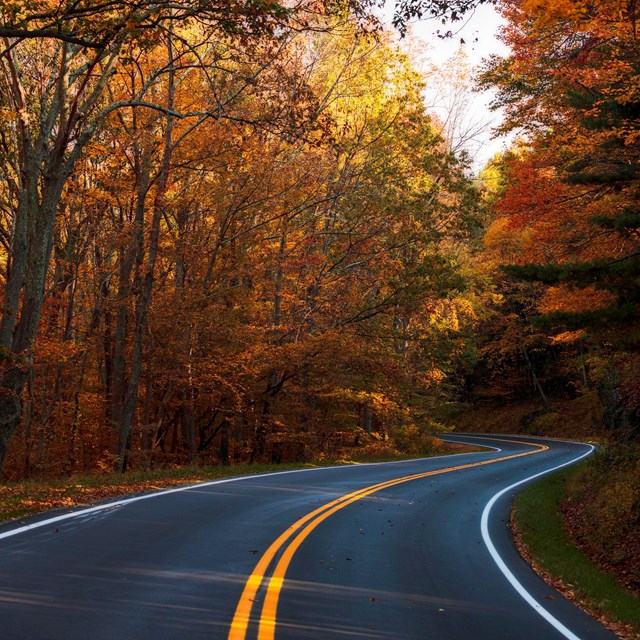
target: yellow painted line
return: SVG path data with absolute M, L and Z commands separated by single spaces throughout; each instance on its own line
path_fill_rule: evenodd
M 238 603 L 227 640 L 244 640 L 249 622 L 251 611 L 255 597 L 262 583 L 268 568 L 273 559 L 280 549 L 293 534 L 311 520 L 329 508 L 346 500 L 353 496 L 365 492 L 368 487 L 341 497 L 311 512 L 297 521 L 281 534 L 270 546 L 260 559 L 248 580 Z
M 379 483 L 342 496 L 311 512 L 292 525 L 274 541 L 260 559 L 248 580 L 238 603 L 227 640 L 245 640 L 256 594 L 265 580 L 265 575 L 269 566 L 279 551 L 295 533 L 299 532 L 283 553 L 267 583 L 266 595 L 259 622 L 258 640 L 273 640 L 275 635 L 277 607 L 286 572 L 295 553 L 302 543 L 319 524 L 341 509 L 363 498 L 390 487 L 419 479 L 465 469 L 479 467 L 533 454 L 548 450 L 548 446 L 535 443 L 502 439 L 486 438 L 490 440 L 534 446 L 534 450 L 493 459 L 414 474 Z

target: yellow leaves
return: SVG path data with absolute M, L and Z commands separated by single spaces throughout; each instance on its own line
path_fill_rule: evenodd
M 398 448 L 403 452 L 409 454 L 421 455 L 434 454 L 432 453 L 440 448 L 441 441 L 433 436 L 430 431 L 439 431 L 441 426 L 431 422 L 428 425 L 424 424 L 419 426 L 415 423 L 410 423 L 396 428 L 392 430 L 392 436 Z
M 4 0 L 0 6 L 0 16 L 2 16 L 2 22 L 6 24 L 14 24 L 19 23 L 25 19 L 37 7 L 42 10 L 50 9 L 52 3 L 34 2 L 31 0 Z
M 14 121 L 19 113 L 17 110 L 9 108 L 5 106 L 0 106 L 0 123 L 10 123 Z
M 58 215 L 42 335 L 37 345 L 31 424 L 46 423 L 48 470 L 76 465 L 108 471 L 118 459 L 110 453 L 114 407 L 119 401 L 114 387 L 128 385 L 133 354 L 142 353 L 139 400 L 132 426 L 130 465 L 179 459 L 194 441 L 214 460 L 221 435 L 235 427 L 238 456 L 246 455 L 260 428 L 299 435 L 362 424 L 364 408 L 380 433 L 409 416 L 409 406 L 426 403 L 424 390 L 437 388 L 446 378 L 443 364 L 460 348 L 456 335 L 475 314 L 472 301 L 446 300 L 452 287 L 462 288 L 468 276 L 459 267 L 467 224 L 475 209 L 470 185 L 442 146 L 422 103 L 420 76 L 385 38 L 358 38 L 347 22 L 336 30 L 284 40 L 277 56 L 265 45 L 253 50 L 246 42 L 178 29 L 172 46 L 180 69 L 171 88 L 167 80 L 167 47 L 156 46 L 154 31 L 143 43 L 131 43 L 111 76 L 104 101 L 87 110 L 82 126 L 104 106 L 145 97 L 159 108 L 125 108 L 112 114 L 86 148 L 67 184 Z M 214 114 L 192 130 L 198 116 L 175 117 L 169 141 L 163 104 L 182 112 Z M 321 113 L 331 137 L 308 137 L 303 121 Z M 167 185 L 159 171 L 165 141 L 175 143 Z M 32 430 L 15 461 L 36 456 Z M 46 78 L 58 44 L 32 75 Z M 84 84 L 72 72 L 71 94 L 82 85 L 90 95 L 97 77 Z M 69 462 L 74 446 L 86 453 Z M 428 336 L 434 336 L 437 347 L 426 346 Z M 5 110 L 0 119 L 16 117 Z
M 444 382 L 446 378 L 445 372 L 440 369 L 435 367 L 432 367 L 422 372 L 421 372 L 418 378 L 426 388 L 431 388 Z
M 506 261 L 511 262 L 514 257 L 518 255 L 522 248 L 522 237 L 513 230 L 510 220 L 506 217 L 496 217 L 488 227 L 484 236 L 483 241 L 485 248 L 492 257 L 498 262 L 502 262 Z
M 390 415 L 398 413 L 401 410 L 398 404 L 384 393 L 373 391 L 362 391 L 351 388 L 337 388 L 331 395 L 337 398 L 345 401 L 352 402 L 370 407 L 374 413 L 384 415 Z
M 429 325 L 437 329 L 443 328 L 456 332 L 460 330 L 463 325 L 469 321 L 477 318 L 474 306 L 471 300 L 458 296 L 450 299 L 440 300 L 433 302 L 429 311 L 428 318 Z

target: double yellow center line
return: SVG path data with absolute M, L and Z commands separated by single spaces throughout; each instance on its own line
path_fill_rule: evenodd
M 478 462 L 454 466 L 426 472 L 414 474 L 375 484 L 342 496 L 316 509 L 300 519 L 283 532 L 270 546 L 260 559 L 247 581 L 237 606 L 228 636 L 228 640 L 246 640 L 247 633 L 258 591 L 264 584 L 266 591 L 258 623 L 258 640 L 274 640 L 276 624 L 277 607 L 286 572 L 295 553 L 302 543 L 319 524 L 341 509 L 361 499 L 393 486 L 432 476 L 478 467 L 538 453 L 548 450 L 547 446 L 535 443 L 512 440 L 499 440 L 499 441 L 533 446 L 533 450 Z M 269 577 L 267 572 L 274 559 L 282 549 L 281 555 Z M 498 440 L 490 437 L 491 442 Z

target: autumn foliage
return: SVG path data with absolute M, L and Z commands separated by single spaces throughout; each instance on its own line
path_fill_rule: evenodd
M 476 315 L 469 295 L 469 242 L 479 228 L 478 198 L 465 166 L 448 149 L 421 102 L 422 80 L 406 56 L 382 34 L 369 36 L 353 21 L 304 13 L 305 28 L 275 11 L 256 17 L 250 32 L 211 20 L 192 20 L 186 2 L 185 15 L 148 15 L 158 29 L 114 23 L 112 40 L 96 53 L 99 30 L 84 32 L 72 16 L 60 21 L 62 33 L 27 37 L 36 17 L 21 13 L 21 34 L 5 38 L 0 73 L 2 92 L 0 201 L 2 288 L 6 300 L 3 356 L 4 432 L 8 477 L 169 464 L 280 461 L 333 455 L 348 445 L 419 452 L 431 447 L 429 411 L 466 344 L 464 333 Z M 43 298 L 30 266 L 17 281 L 21 224 L 30 243 L 41 243 Z M 48 214 L 52 231 L 28 227 Z M 41 147 L 42 152 L 31 164 L 19 154 Z M 46 192 L 50 173 L 58 180 L 59 194 Z M 30 333 L 27 325 L 38 311 L 37 331 Z M 29 184 L 40 193 L 38 202 L 29 200 Z M 48 125 L 54 141 L 37 138 Z
M 508 22 L 503 36 L 512 54 L 488 61 L 481 82 L 497 89 L 496 103 L 506 111 L 505 128 L 518 130 L 522 136 L 509 152 L 497 158 L 484 172 L 487 201 L 493 213 L 485 235 L 485 262 L 494 279 L 495 297 L 479 343 L 483 369 L 475 369 L 476 394 L 495 404 L 512 402 L 529 394 L 537 403 L 519 420 L 522 431 L 544 433 L 552 430 L 564 437 L 595 432 L 604 424 L 601 436 L 610 441 L 576 479 L 564 511 L 573 539 L 593 560 L 637 593 L 640 571 L 638 482 L 640 427 L 640 145 L 640 106 L 638 16 L 636 2 L 624 0 L 592 1 L 502 0 L 499 4 Z
M 512 55 L 488 61 L 481 82 L 498 90 L 496 104 L 506 109 L 505 128 L 518 129 L 524 137 L 509 153 L 496 160 L 493 171 L 498 183 L 491 196 L 494 217 L 486 233 L 485 246 L 490 260 L 502 267 L 511 288 L 529 288 L 526 298 L 516 298 L 507 290 L 508 306 L 524 330 L 537 336 L 538 362 L 532 365 L 539 378 L 564 367 L 565 395 L 597 393 L 605 409 L 605 421 L 616 436 L 638 438 L 637 405 L 637 377 L 628 379 L 626 371 L 635 370 L 639 340 L 638 312 L 639 236 L 640 220 L 638 166 L 638 53 L 637 16 L 634 2 L 530 2 L 526 0 L 505 0 L 499 5 L 508 22 L 503 35 Z

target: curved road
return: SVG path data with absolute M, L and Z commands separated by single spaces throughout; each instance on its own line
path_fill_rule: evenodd
M 233 640 L 373 639 L 496 640 L 610 640 L 616 637 L 541 581 L 518 556 L 509 537 L 507 523 L 511 499 L 523 481 L 591 453 L 588 445 L 531 438 L 457 435 L 451 439 L 495 447 L 491 451 L 393 463 L 324 468 L 219 481 L 142 496 L 68 514 L 0 527 L 0 640 L 224 639 Z

